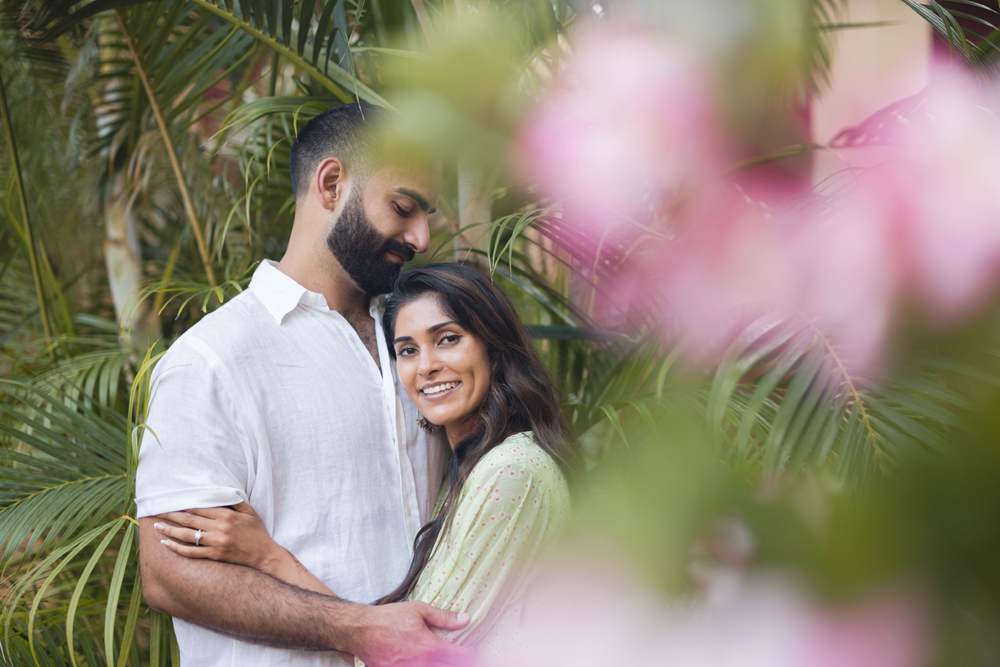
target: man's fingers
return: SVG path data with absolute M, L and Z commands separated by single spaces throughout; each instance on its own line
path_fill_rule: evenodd
M 448 630 L 458 630 L 463 628 L 468 624 L 471 619 L 469 614 L 443 610 L 429 605 L 424 605 L 421 609 L 421 613 L 426 623 L 430 626 Z

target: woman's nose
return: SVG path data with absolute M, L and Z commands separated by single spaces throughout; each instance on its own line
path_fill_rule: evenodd
M 422 376 L 427 377 L 432 375 L 441 369 L 441 364 L 436 354 L 430 353 L 425 353 L 420 356 L 418 371 Z

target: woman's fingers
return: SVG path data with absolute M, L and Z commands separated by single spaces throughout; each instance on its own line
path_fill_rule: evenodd
M 165 547 L 183 557 L 201 559 L 208 559 L 217 560 L 216 550 L 211 547 L 201 547 L 184 544 L 170 540 L 166 539 L 160 541 Z
M 211 532 L 201 531 L 200 538 L 197 534 L 198 530 L 156 522 L 153 527 L 163 535 L 171 539 L 159 540 L 165 547 L 183 557 L 202 559 L 225 560 L 225 538 Z
M 155 522 L 154 527 L 157 531 L 166 536 L 178 541 L 188 543 L 195 546 L 208 546 L 212 540 L 209 532 L 202 530 L 200 539 L 198 539 L 198 533 L 197 529 L 174 526 L 160 522 Z
M 187 510 L 187 512 L 210 520 L 223 520 L 234 511 L 228 507 L 211 507 L 209 508 L 196 508 Z
M 167 513 L 160 515 L 161 518 L 184 527 L 191 528 L 195 530 L 200 529 L 205 530 L 209 528 L 213 520 L 194 513 L 191 511 L 180 511 Z
M 240 513 L 244 514 L 248 514 L 252 516 L 257 516 L 257 515 L 253 508 L 248 503 L 244 502 L 240 502 L 232 506 L 232 509 Z
M 160 516 L 161 521 L 154 523 L 154 529 L 187 549 L 202 549 L 197 553 L 170 548 L 175 552 L 189 557 L 206 558 L 257 567 L 270 558 L 276 545 L 268 534 L 265 526 L 249 504 L 239 503 L 231 508 L 207 508 L 168 513 Z M 196 540 L 197 530 L 201 530 L 201 540 Z

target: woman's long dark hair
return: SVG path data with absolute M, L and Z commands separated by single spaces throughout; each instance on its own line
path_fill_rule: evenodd
M 400 274 L 387 301 L 382 321 L 387 342 L 394 340 L 396 320 L 401 308 L 421 297 L 431 295 L 437 298 L 441 309 L 467 331 L 484 343 L 488 353 L 491 375 L 490 387 L 479 410 L 476 432 L 456 444 L 449 466 L 449 490 L 437 517 L 422 528 L 415 539 L 413 560 L 404 581 L 392 592 L 375 603 L 380 604 L 403 601 L 411 594 L 430 556 L 439 534 L 450 527 L 462 488 L 471 471 L 484 455 L 513 434 L 531 430 L 534 435 L 534 441 L 556 461 L 571 480 L 577 468 L 577 457 L 568 425 L 560 409 L 552 383 L 530 338 L 508 297 L 481 270 L 458 264 L 432 264 Z

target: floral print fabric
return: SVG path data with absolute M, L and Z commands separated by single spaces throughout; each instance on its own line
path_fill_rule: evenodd
M 520 615 L 526 600 L 530 568 L 566 526 L 570 515 L 570 498 L 567 482 L 558 465 L 534 440 L 530 431 L 512 436 L 486 454 L 474 468 L 464 486 L 450 530 L 439 535 L 427 565 L 418 580 L 412 598 L 442 609 L 467 613 L 472 617 L 469 625 L 458 631 L 440 632 L 441 636 L 451 642 L 489 649 L 500 625 L 509 630 L 512 615 Z

